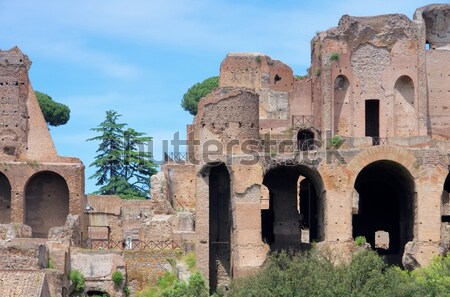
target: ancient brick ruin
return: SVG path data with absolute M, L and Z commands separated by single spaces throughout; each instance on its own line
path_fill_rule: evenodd
M 220 66 L 220 87 L 200 101 L 193 123 L 187 126 L 188 144 L 186 155 L 171 154 L 159 173 L 151 178 L 152 199 L 145 201 L 126 201 L 114 196 L 84 196 L 84 166 L 79 159 L 58 156 L 28 78 L 31 61 L 17 48 L 0 52 L 1 133 L 0 158 L 0 273 L 5 281 L 10 279 L 31 296 L 67 296 L 71 289 L 67 276 L 70 270 L 77 269 L 86 276 L 86 292 L 122 296 L 122 287 L 114 286 L 111 275 L 116 270 L 125 275 L 132 290 L 138 290 L 164 272 L 165 259 L 177 257 L 173 248 L 195 249 L 198 267 L 208 279 L 211 290 L 227 285 L 231 279 L 253 273 L 263 264 L 270 250 L 288 249 L 305 250 L 314 242 L 344 255 L 351 253 L 355 237 L 362 236 L 390 263 L 399 264 L 409 269 L 426 264 L 435 256 L 447 253 L 450 240 L 450 5 L 428 5 L 415 11 L 413 20 L 398 14 L 369 17 L 343 16 L 336 27 L 317 34 L 312 40 L 311 65 L 306 76 L 297 78 L 290 67 L 261 53 L 229 53 Z
M 449 213 L 450 115 L 450 5 L 430 5 L 416 10 L 413 20 L 398 14 L 369 17 L 342 16 L 337 27 L 316 34 L 312 41 L 311 67 L 305 77 L 296 77 L 288 66 L 261 53 L 230 53 L 220 66 L 220 88 L 201 100 L 194 121 L 187 129 L 189 146 L 186 161 L 175 154 L 162 168 L 168 180 L 170 198 L 175 208 L 195 209 L 195 247 L 199 266 L 208 278 L 212 288 L 228 283 L 230 278 L 248 274 L 261 266 L 270 250 L 287 249 L 307 249 L 311 242 L 318 242 L 318 246 L 327 245 L 342 253 L 349 253 L 355 237 L 362 236 L 389 262 L 409 268 L 427 264 L 433 257 L 447 252 L 450 236 Z

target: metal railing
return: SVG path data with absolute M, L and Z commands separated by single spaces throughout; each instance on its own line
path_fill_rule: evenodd
M 142 241 L 137 239 L 116 241 L 105 239 L 89 239 L 85 241 L 85 248 L 95 250 L 107 250 L 111 249 L 128 250 L 168 250 L 181 249 L 180 245 L 176 242 L 172 240 L 170 241 Z
M 388 145 L 388 138 L 374 137 L 372 137 L 372 145 Z
M 195 159 L 195 155 L 192 153 L 177 153 L 171 152 L 173 153 L 165 153 L 165 160 L 166 162 L 170 161 L 177 162 L 181 162 L 194 161 Z
M 292 126 L 313 126 L 314 122 L 314 117 L 310 115 L 293 115 L 292 118 Z

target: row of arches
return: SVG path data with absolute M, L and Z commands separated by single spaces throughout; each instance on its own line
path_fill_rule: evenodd
M 69 191 L 68 186 L 64 178 L 55 172 L 47 171 L 37 173 L 30 178 L 26 184 L 24 190 L 24 207 L 23 211 L 24 217 L 24 224 L 29 225 L 32 229 L 32 236 L 38 238 L 47 238 L 49 229 L 56 226 L 61 226 L 65 224 L 66 218 L 69 213 Z M 12 193 L 11 185 L 6 175 L 0 172 L 0 224 L 6 224 L 11 223 L 11 215 L 12 195 L 16 195 L 19 193 Z
M 352 213 L 352 237 L 364 236 L 373 249 L 386 256 L 387 263 L 400 265 L 406 243 L 414 239 L 417 201 L 414 178 L 407 168 L 397 162 L 388 160 L 378 160 L 370 163 L 361 170 L 354 181 L 354 197 Z M 261 210 L 261 239 L 270 246 L 271 250 L 290 249 L 303 249 L 304 245 L 325 240 L 324 219 L 326 194 L 323 181 L 317 170 L 304 165 L 280 165 L 271 169 L 265 174 L 263 183 L 269 190 L 270 195 L 269 208 Z M 230 175 L 226 166 L 222 163 L 214 165 L 209 174 L 210 240 L 210 287 L 215 289 L 224 275 L 231 276 L 231 260 L 230 237 L 232 225 Z M 450 173 L 448 175 L 443 186 L 444 194 L 450 192 Z
M 355 101 L 353 97 L 352 87 L 349 80 L 346 76 L 341 74 L 335 78 L 334 85 L 333 107 L 334 111 L 333 126 L 333 131 L 335 135 L 339 135 L 345 137 L 350 137 L 355 136 L 359 137 L 364 136 L 379 137 L 379 122 L 389 120 L 380 118 L 379 106 L 377 111 L 366 102 L 376 100 L 379 105 L 380 100 L 375 98 L 366 100 L 365 105 L 358 108 L 355 105 Z M 415 97 L 415 89 L 413 80 L 408 75 L 403 75 L 398 78 L 394 85 L 394 90 L 393 107 L 389 108 L 386 104 L 385 110 L 389 109 L 393 112 L 392 117 L 393 130 L 390 135 L 400 137 L 404 137 L 416 135 L 418 130 L 417 126 L 418 121 L 414 99 Z M 356 122 L 358 118 L 354 113 L 360 108 L 364 108 L 365 120 L 365 135 L 354 135 L 354 129 L 359 123 Z

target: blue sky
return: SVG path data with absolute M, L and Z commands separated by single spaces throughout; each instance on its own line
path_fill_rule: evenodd
M 185 124 L 192 122 L 192 116 L 180 108 L 181 97 L 191 85 L 213 75 L 218 75 L 220 63 L 229 51 L 255 51 L 262 52 L 291 66 L 296 74 L 304 74 L 310 63 L 310 41 L 316 32 L 325 30 L 336 25 L 343 14 L 362 16 L 392 13 L 402 13 L 411 18 L 415 9 L 431 3 L 427 1 L 411 0 L 398 1 L 390 0 L 288 1 L 214 0 L 107 0 L 88 1 L 84 0 L 0 0 L 0 25 L 3 29 L 0 35 L 0 48 L 5 51 L 16 45 L 33 61 L 30 76 L 34 89 L 48 94 L 71 108 L 71 118 L 67 126 L 51 127 L 51 134 L 60 155 L 79 157 L 86 166 L 86 194 L 96 190 L 95 182 L 87 179 L 94 171 L 89 166 L 96 154 L 97 143 L 84 141 L 96 135 L 89 129 L 97 126 L 104 118 L 105 110 L 115 110 L 124 116 L 120 119 L 138 131 L 147 133 L 155 139 L 155 158 L 161 160 L 161 139 L 170 139 L 175 131 L 185 135 Z

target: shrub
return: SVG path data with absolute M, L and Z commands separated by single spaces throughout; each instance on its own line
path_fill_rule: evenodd
M 194 269 L 196 265 L 196 260 L 195 253 L 193 252 L 188 252 L 190 253 L 186 253 L 183 257 L 182 260 L 185 262 L 189 269 L 190 270 Z
M 192 274 L 186 282 L 178 280 L 174 274 L 167 272 L 162 276 L 158 280 L 157 286 L 151 287 L 137 294 L 137 296 L 148 297 L 205 297 L 209 296 L 208 292 L 209 290 L 207 285 L 203 276 L 200 272 L 196 271 L 192 273 Z
M 260 56 L 256 56 L 255 60 L 256 60 L 257 63 L 261 63 L 261 57 Z
M 125 287 L 124 285 L 123 292 L 126 297 L 130 296 L 131 293 L 129 287 L 126 285 Z
M 330 61 L 338 61 L 340 57 L 340 54 L 336 52 L 333 52 L 330 57 Z
M 74 287 L 74 291 L 78 293 L 83 292 L 85 287 L 85 279 L 83 275 L 80 271 L 76 270 L 71 270 L 69 274 L 69 280 L 73 283 Z
M 337 148 L 342 144 L 343 140 L 340 135 L 334 135 L 331 140 L 331 148 Z
M 318 67 L 315 71 L 316 78 L 317 76 L 318 78 L 321 74 L 321 69 L 319 68 Z
M 450 296 L 450 254 L 446 254 L 448 255 L 444 257 L 438 257 L 432 260 L 429 266 L 417 269 L 412 272 L 412 274 L 414 281 L 414 290 L 418 296 L 429 296 L 433 297 L 438 296 Z
M 361 246 L 367 242 L 365 237 L 363 236 L 357 236 L 355 239 L 355 243 L 357 246 Z
M 116 286 L 120 286 L 122 284 L 124 277 L 123 279 L 123 274 L 119 271 L 115 271 L 112 275 L 112 280 Z
M 394 267 L 388 267 L 374 251 L 365 250 L 353 255 L 351 263 L 335 265 L 318 252 L 312 252 L 300 254 L 283 252 L 272 254 L 260 272 L 253 276 L 233 281 L 228 297 L 249 296 L 255 297 L 264 296 L 272 297 L 279 296 L 400 296 L 408 296 L 409 278 L 408 273 Z

